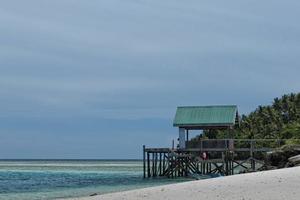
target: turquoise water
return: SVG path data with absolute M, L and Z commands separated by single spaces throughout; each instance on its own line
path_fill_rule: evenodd
M 88 196 L 95 193 L 100 194 L 115 192 L 133 189 L 166 184 L 177 182 L 188 181 L 188 179 L 143 179 L 142 161 L 130 161 L 86 160 L 16 160 L 14 161 L 0 161 L 0 200 L 23 200 L 52 199 L 68 197 Z

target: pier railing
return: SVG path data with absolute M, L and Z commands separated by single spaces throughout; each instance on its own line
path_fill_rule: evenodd
M 291 141 L 293 140 L 272 139 L 205 139 L 197 141 L 197 144 L 191 144 L 187 143 L 187 148 L 185 149 L 193 150 L 208 151 L 212 150 L 213 151 L 222 151 L 226 150 L 237 151 L 251 151 L 249 150 L 258 151 L 270 151 L 276 148 L 278 148 L 284 145 L 287 141 Z

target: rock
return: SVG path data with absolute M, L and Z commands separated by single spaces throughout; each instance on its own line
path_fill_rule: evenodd
M 296 155 L 298 156 L 295 156 L 288 158 L 288 161 L 291 163 L 296 164 L 294 165 L 300 164 L 300 155 Z
M 99 194 L 96 193 L 94 193 L 90 195 L 88 196 L 95 196 Z
M 259 169 L 257 170 L 260 171 L 273 170 L 278 169 L 278 167 L 269 165 L 265 165 L 263 166 Z
M 300 150 L 299 145 L 286 145 L 281 148 L 280 149 L 273 152 L 268 153 L 265 159 L 266 168 L 274 168 L 272 167 L 281 168 L 290 167 L 294 166 L 299 163 L 300 165 L 300 162 L 297 161 L 297 163 L 291 162 L 289 162 L 289 158 L 294 157 L 300 155 Z M 295 157 L 294 161 L 296 159 Z M 298 158 L 297 159 L 298 161 Z

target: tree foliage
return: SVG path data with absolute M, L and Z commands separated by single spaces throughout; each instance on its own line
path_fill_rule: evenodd
M 274 98 L 272 105 L 263 106 L 259 106 L 256 110 L 247 115 L 242 115 L 240 121 L 240 126 L 235 128 L 234 133 L 234 138 L 241 139 L 300 139 L 300 93 L 296 94 L 292 93 L 287 95 L 283 95 L 281 98 Z M 227 131 L 217 130 L 211 130 L 209 131 L 204 131 L 203 136 L 197 136 L 194 141 L 199 139 L 199 137 L 214 138 L 226 138 Z

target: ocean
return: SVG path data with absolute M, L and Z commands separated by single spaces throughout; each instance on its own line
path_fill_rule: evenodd
M 168 179 L 164 178 L 150 179 L 143 179 L 143 172 L 142 161 L 134 160 L 0 160 L 0 200 L 48 200 L 60 198 L 87 196 L 97 193 L 101 194 L 148 187 L 186 181 L 191 180 L 186 178 L 176 179 Z

